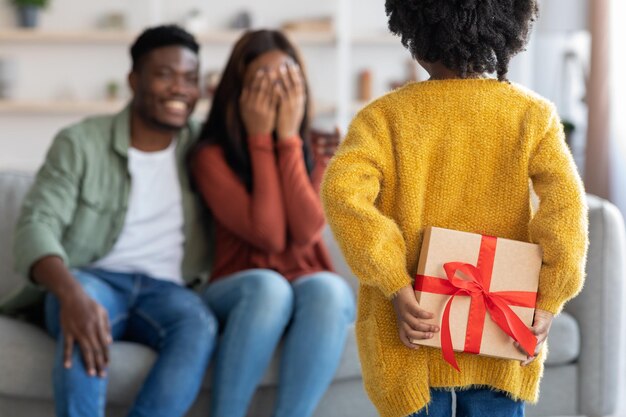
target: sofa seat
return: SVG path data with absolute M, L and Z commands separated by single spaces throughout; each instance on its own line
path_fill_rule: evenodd
M 0 375 L 8 376 L 0 379 L 0 395 L 37 399 L 52 399 L 51 375 L 54 357 L 54 340 L 43 330 L 36 326 L 14 319 L 0 316 L 0 334 L 13 335 L 9 338 L 0 337 L 0 352 L 14 351 L 14 355 L 0 355 Z M 108 401 L 113 404 L 124 405 L 130 404 L 155 359 L 155 353 L 146 347 L 133 342 L 114 342 L 111 351 L 111 366 L 109 370 L 110 382 L 108 392 Z M 580 348 L 580 332 L 574 317 L 564 312 L 554 320 L 550 334 L 549 354 L 546 362 L 547 366 L 557 366 L 573 362 L 577 359 Z M 335 381 L 356 379 L 360 378 L 361 373 L 353 325 L 349 332 L 343 357 L 334 379 Z M 261 386 L 276 386 L 278 382 L 280 354 L 276 354 L 262 380 Z M 209 371 L 203 383 L 203 389 L 210 390 L 212 383 Z
M 55 341 L 43 329 L 16 319 L 0 316 L 0 335 L 11 335 L 11 337 L 0 337 L 0 352 L 13 352 L 13 355 L 0 355 L 0 376 L 0 396 L 21 397 L 25 399 L 40 399 L 53 400 L 51 375 L 53 366 Z M 114 343 L 111 349 L 111 363 L 109 371 L 110 382 L 107 394 L 109 403 L 121 405 L 130 405 L 142 382 L 145 378 L 156 356 L 150 348 L 134 343 L 121 341 Z M 340 365 L 333 381 L 360 379 L 361 373 L 353 327 L 351 325 Z M 272 361 L 261 382 L 261 387 L 276 386 L 278 382 L 280 354 L 273 356 Z M 208 390 L 212 387 L 211 372 L 208 372 L 203 383 L 203 389 Z

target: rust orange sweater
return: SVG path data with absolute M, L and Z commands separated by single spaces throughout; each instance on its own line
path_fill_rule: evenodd
M 201 194 L 214 216 L 216 224 L 216 253 L 211 281 L 245 269 L 260 268 L 275 270 L 291 280 L 310 273 L 333 269 L 330 258 L 321 238 L 325 220 L 318 193 L 324 165 L 317 163 L 310 179 L 305 166 L 302 151 L 302 140 L 298 137 L 289 138 L 275 144 L 270 134 L 248 138 L 253 177 L 253 189 L 251 194 L 224 158 L 223 150 L 217 145 L 210 145 L 200 150 L 194 163 L 193 171 Z

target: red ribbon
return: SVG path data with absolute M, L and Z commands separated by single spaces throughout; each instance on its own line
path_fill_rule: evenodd
M 447 301 L 444 311 L 441 328 L 441 346 L 444 359 L 459 371 L 454 355 L 450 330 L 450 307 L 455 296 L 460 295 L 471 297 L 464 351 L 477 354 L 480 352 L 485 316 L 487 311 L 494 322 L 507 334 L 516 341 L 530 354 L 534 353 L 537 342 L 536 337 L 511 309 L 509 305 L 534 308 L 536 300 L 536 292 L 511 291 L 489 292 L 497 242 L 497 238 L 489 236 L 482 236 L 477 266 L 466 263 L 450 262 L 443 265 L 448 280 L 444 279 L 422 275 L 417 275 L 414 287 L 416 291 L 421 291 L 452 296 Z M 457 272 L 461 272 L 470 279 L 457 278 Z

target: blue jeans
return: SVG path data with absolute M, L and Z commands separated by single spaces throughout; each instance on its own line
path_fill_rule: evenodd
M 515 401 L 510 398 L 504 393 L 486 388 L 455 390 L 456 400 L 456 417 L 523 417 L 525 405 L 524 401 Z M 452 416 L 452 392 L 448 390 L 438 389 L 431 389 L 431 401 L 425 408 L 414 414 L 408 417 L 448 417 Z
M 217 321 L 197 295 L 191 291 L 174 283 L 155 279 L 139 274 L 116 273 L 93 269 L 73 270 L 75 277 L 89 296 L 108 311 L 113 340 L 127 340 L 149 346 L 157 352 L 157 357 L 128 415 L 134 417 L 168 417 L 183 416 L 193 402 L 198 392 L 215 344 L 217 329 Z M 46 300 L 46 322 L 49 333 L 57 339 L 53 377 L 56 412 L 57 417 L 104 417 L 107 378 L 91 377 L 86 372 L 78 346 L 74 346 L 71 369 L 65 369 L 63 365 L 63 337 L 59 320 L 59 303 L 56 297 L 49 293 Z
M 254 269 L 239 272 L 209 285 L 203 294 L 205 299 L 224 327 L 217 351 L 212 396 L 212 417 L 241 417 L 245 415 L 255 390 L 269 364 L 273 353 L 280 339 L 284 335 L 281 358 L 277 401 L 273 417 L 297 416 L 302 417 L 310 416 L 330 383 L 338 365 L 343 349 L 349 324 L 354 320 L 354 298 L 351 290 L 342 278 L 330 272 L 323 272 L 301 277 L 291 283 L 274 271 L 262 269 Z

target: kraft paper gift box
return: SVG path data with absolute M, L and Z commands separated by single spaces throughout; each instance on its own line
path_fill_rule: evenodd
M 439 325 L 440 329 L 431 339 L 413 340 L 417 344 L 441 348 L 444 358 L 458 370 L 453 350 L 508 359 L 525 360 L 526 356 L 514 346 L 515 339 L 529 352 L 534 352 L 537 340 L 529 329 L 532 324 L 540 269 L 542 264 L 542 252 L 539 245 L 429 226 L 425 231 L 415 283 L 415 294 L 421 308 L 434 314 L 434 318 L 424 322 Z

